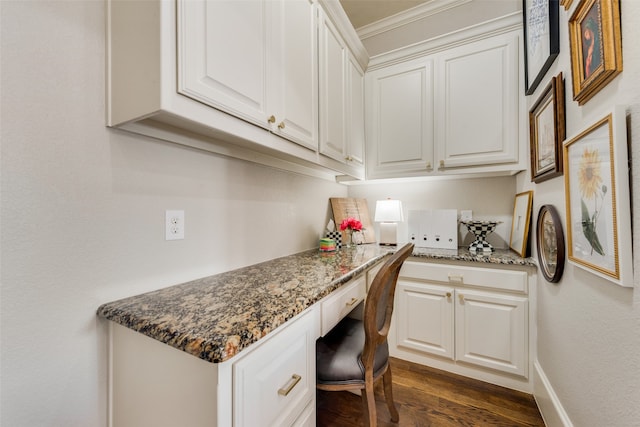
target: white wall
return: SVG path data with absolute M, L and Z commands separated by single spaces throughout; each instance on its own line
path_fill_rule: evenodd
M 8 427 L 42 426 L 81 427 L 106 426 L 106 337 L 104 327 L 94 312 L 104 302 L 315 247 L 328 218 L 328 197 L 345 197 L 348 189 L 335 183 L 294 175 L 112 130 L 105 128 L 105 24 L 104 1 L 5 1 L 0 2 L 1 78 L 1 261 L 1 384 L 0 425 Z M 186 240 L 168 242 L 164 240 L 164 210 L 185 209 Z
M 559 418 L 549 416 L 550 425 L 558 425 L 561 419 L 576 426 L 637 426 L 640 421 L 640 308 L 638 273 L 640 269 L 640 240 L 635 237 L 635 288 L 623 288 L 567 263 L 562 280 L 559 284 L 548 284 L 540 275 L 538 286 L 538 361 L 543 375 L 547 379 L 561 406 Z M 633 0 L 621 0 L 624 71 L 581 108 L 573 99 L 568 38 L 568 19 L 579 2 L 575 2 L 569 12 L 560 11 L 561 52 L 536 93 L 528 97 L 528 107 L 532 106 L 552 76 L 562 71 L 566 79 L 566 111 L 567 137 L 570 138 L 605 116 L 607 109 L 616 104 L 630 105 L 631 156 L 634 160 L 633 181 L 634 220 L 637 237 L 640 221 L 640 177 L 639 173 L 640 145 L 640 50 L 637 43 L 640 38 L 640 30 L 637 25 L 640 14 L 640 2 Z M 556 178 L 540 184 L 531 184 L 529 173 L 518 176 L 518 190 L 534 189 L 534 221 L 540 207 L 545 204 L 553 204 L 565 219 L 563 225 L 566 234 L 566 226 L 563 178 Z M 632 239 L 630 231 L 622 239 Z

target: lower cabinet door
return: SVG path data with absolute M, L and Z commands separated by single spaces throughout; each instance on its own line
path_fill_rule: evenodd
M 528 301 L 526 297 L 522 297 L 469 290 L 456 290 L 456 360 L 490 368 L 526 377 L 528 373 Z
M 453 289 L 448 287 L 399 280 L 397 284 L 396 303 L 397 346 L 425 353 L 433 354 L 452 359 L 454 355 L 454 318 Z
M 291 426 L 298 419 L 305 408 L 310 404 L 315 405 L 315 346 L 314 331 L 316 327 L 316 312 L 310 312 L 295 320 L 262 345 L 234 365 L 233 371 L 234 381 L 234 427 Z

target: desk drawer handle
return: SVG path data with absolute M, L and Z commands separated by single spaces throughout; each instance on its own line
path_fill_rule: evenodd
M 350 301 L 346 303 L 346 306 L 353 306 L 357 301 L 358 303 L 358 298 L 353 297 Z
M 293 374 L 289 383 L 287 386 L 278 390 L 278 394 L 283 396 L 287 396 L 292 390 L 300 381 L 302 377 L 300 375 L 294 374 Z
M 463 275 L 461 274 L 453 274 L 449 273 L 448 276 L 449 283 L 450 282 L 463 283 Z

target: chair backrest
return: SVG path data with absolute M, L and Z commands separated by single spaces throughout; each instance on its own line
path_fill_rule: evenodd
M 365 345 L 362 355 L 362 359 L 364 367 L 373 366 L 373 361 L 377 347 L 382 344 L 386 343 L 387 337 L 389 330 L 394 303 L 395 289 L 399 272 L 404 262 L 412 253 L 414 245 L 409 243 L 401 248 L 386 261 L 376 275 L 367 294 L 367 299 L 365 305 L 363 322 L 365 331 Z

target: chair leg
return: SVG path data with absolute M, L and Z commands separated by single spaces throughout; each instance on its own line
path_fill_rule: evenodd
M 395 423 L 399 421 L 399 414 L 396 407 L 393 399 L 392 386 L 392 377 L 391 370 L 390 366 L 389 366 L 383 376 L 383 382 L 385 398 L 391 417 L 391 421 Z
M 373 381 L 365 383 L 365 388 L 361 390 L 362 401 L 363 403 L 364 417 L 365 427 L 376 427 L 377 425 L 376 407 L 375 403 L 374 388 Z

